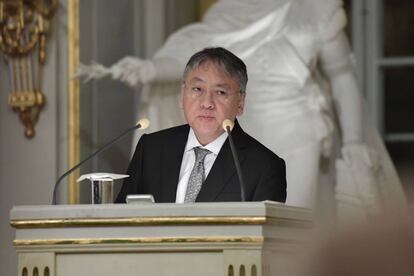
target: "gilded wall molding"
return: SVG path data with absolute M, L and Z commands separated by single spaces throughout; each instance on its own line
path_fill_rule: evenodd
M 80 162 L 80 151 L 79 134 L 80 122 L 79 115 L 80 109 L 79 86 L 79 80 L 73 79 L 72 77 L 79 63 L 79 4 L 78 0 L 67 0 L 67 21 L 68 30 L 67 28 L 68 38 L 68 167 L 71 168 Z M 68 176 L 68 204 L 74 204 L 79 203 L 79 188 L 76 180 L 80 174 L 78 170 Z

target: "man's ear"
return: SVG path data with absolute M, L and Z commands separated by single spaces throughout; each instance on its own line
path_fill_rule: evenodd
M 182 110 L 183 108 L 183 104 L 184 96 L 185 90 L 184 92 L 185 86 L 185 85 L 183 82 L 181 85 L 181 90 L 180 101 L 179 105 Z
M 246 94 L 245 92 L 241 94 L 240 97 L 237 108 L 237 116 L 238 116 L 242 115 L 244 111 L 245 101 Z

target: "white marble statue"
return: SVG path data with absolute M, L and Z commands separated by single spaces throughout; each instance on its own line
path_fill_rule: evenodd
M 341 1 L 333 0 L 221 0 L 214 4 L 208 11 L 201 22 L 189 25 L 172 34 L 151 60 L 144 60 L 134 57 L 126 57 L 108 69 L 99 64 L 83 65 L 78 68 L 77 77 L 98 78 L 109 75 L 130 85 L 144 84 L 146 88 L 141 101 L 140 112 L 150 117 L 155 130 L 176 125 L 183 121 L 178 102 L 179 90 L 163 83 L 180 80 L 185 63 L 194 52 L 209 46 L 223 46 L 244 60 L 247 65 L 249 79 L 247 89 L 245 114 L 239 118 L 244 129 L 276 153 L 285 159 L 287 166 L 288 195 L 286 204 L 313 208 L 316 202 L 322 206 L 330 206 L 322 202 L 336 200 L 338 212 L 342 214 L 363 211 L 363 215 L 377 212 L 387 202 L 405 202 L 399 179 L 381 141 L 367 122 L 362 99 L 354 76 L 351 51 L 344 30 L 346 20 Z M 157 88 L 149 84 L 160 84 Z

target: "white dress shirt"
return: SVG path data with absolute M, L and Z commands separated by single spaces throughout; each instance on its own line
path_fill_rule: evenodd
M 194 166 L 195 158 L 195 153 L 193 149 L 195 147 L 200 147 L 208 150 L 212 153 L 207 154 L 204 160 L 205 176 L 206 179 L 213 165 L 220 150 L 224 143 L 227 138 L 228 134 L 225 132 L 213 141 L 205 146 L 202 146 L 197 139 L 194 132 L 192 128 L 190 128 L 187 141 L 184 152 L 181 166 L 178 185 L 176 195 L 176 203 L 184 203 L 185 196 L 190 175 L 192 170 Z

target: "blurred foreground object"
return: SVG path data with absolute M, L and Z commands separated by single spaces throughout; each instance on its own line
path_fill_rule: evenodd
M 409 276 L 414 275 L 414 223 L 412 219 L 401 219 L 386 215 L 369 221 L 344 228 L 334 236 L 322 243 L 313 255 L 307 267 L 302 275 L 321 276 L 363 275 L 388 276 Z

